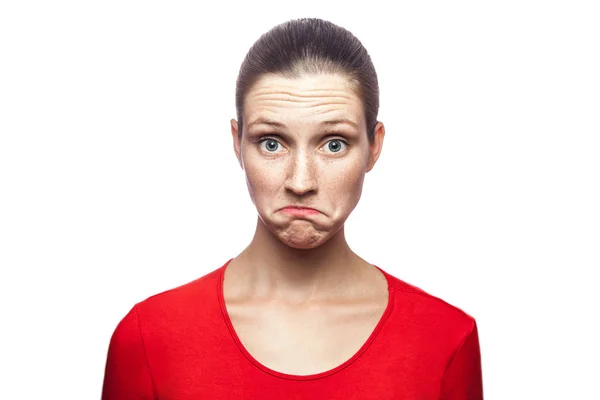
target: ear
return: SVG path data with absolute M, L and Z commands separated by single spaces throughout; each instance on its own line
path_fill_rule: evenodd
M 230 122 L 231 126 L 231 132 L 233 141 L 233 145 L 236 157 L 241 168 L 244 169 L 243 162 L 241 156 L 241 145 L 240 140 L 238 136 L 238 124 L 237 120 L 233 119 L 232 118 Z
M 378 121 L 375 127 L 374 131 L 374 135 L 373 142 L 369 144 L 370 155 L 369 156 L 369 160 L 366 173 L 368 172 L 373 168 L 379 157 L 381 153 L 382 148 L 385 134 L 385 128 L 382 122 Z

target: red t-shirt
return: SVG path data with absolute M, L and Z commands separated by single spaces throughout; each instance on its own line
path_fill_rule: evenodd
M 236 334 L 226 311 L 222 289 L 224 270 L 231 259 L 221 267 L 189 283 L 150 297 L 136 304 L 118 324 L 110 340 L 103 384 L 102 400 L 210 400 L 280 400 L 285 399 L 372 400 L 479 400 L 483 398 L 480 352 L 477 326 L 474 318 L 457 308 L 381 270 L 388 281 L 389 303 L 374 331 L 356 354 L 336 368 L 313 375 L 292 375 L 271 370 L 254 359 L 244 347 Z

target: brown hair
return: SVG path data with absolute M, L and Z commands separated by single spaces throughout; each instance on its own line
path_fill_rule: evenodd
M 362 99 L 369 141 L 373 140 L 379 106 L 379 90 L 376 72 L 368 52 L 357 38 L 349 31 L 328 21 L 315 18 L 301 18 L 277 25 L 260 37 L 249 50 L 241 66 L 236 84 L 236 108 L 239 127 L 238 134 L 241 139 L 243 123 L 242 119 L 244 100 L 252 85 L 264 74 L 273 73 L 289 78 L 298 78 L 305 74 L 337 73 L 347 77 L 354 85 L 358 95 Z

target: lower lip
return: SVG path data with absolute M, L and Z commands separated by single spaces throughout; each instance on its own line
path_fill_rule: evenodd
M 319 214 L 319 211 L 312 209 L 292 208 L 287 208 L 282 209 L 282 212 L 283 211 L 293 215 L 300 216 L 312 215 Z

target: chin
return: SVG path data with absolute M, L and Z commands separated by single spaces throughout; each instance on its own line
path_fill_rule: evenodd
M 297 220 L 289 221 L 282 222 L 270 221 L 274 224 L 269 228 L 280 241 L 291 247 L 301 249 L 308 249 L 315 248 L 326 242 L 330 236 L 330 230 L 322 226 L 317 226 L 314 222 L 305 220 Z
M 324 244 L 334 236 L 344 224 L 342 223 L 329 226 L 317 225 L 307 221 L 296 221 L 290 224 L 280 225 L 274 226 L 273 233 L 280 241 L 290 247 L 297 249 L 311 249 L 316 248 Z
M 329 240 L 330 236 L 325 234 L 311 235 L 301 234 L 301 235 L 285 232 L 278 235 L 277 236 L 283 243 L 292 248 L 299 249 L 311 249 L 316 248 L 320 246 Z

